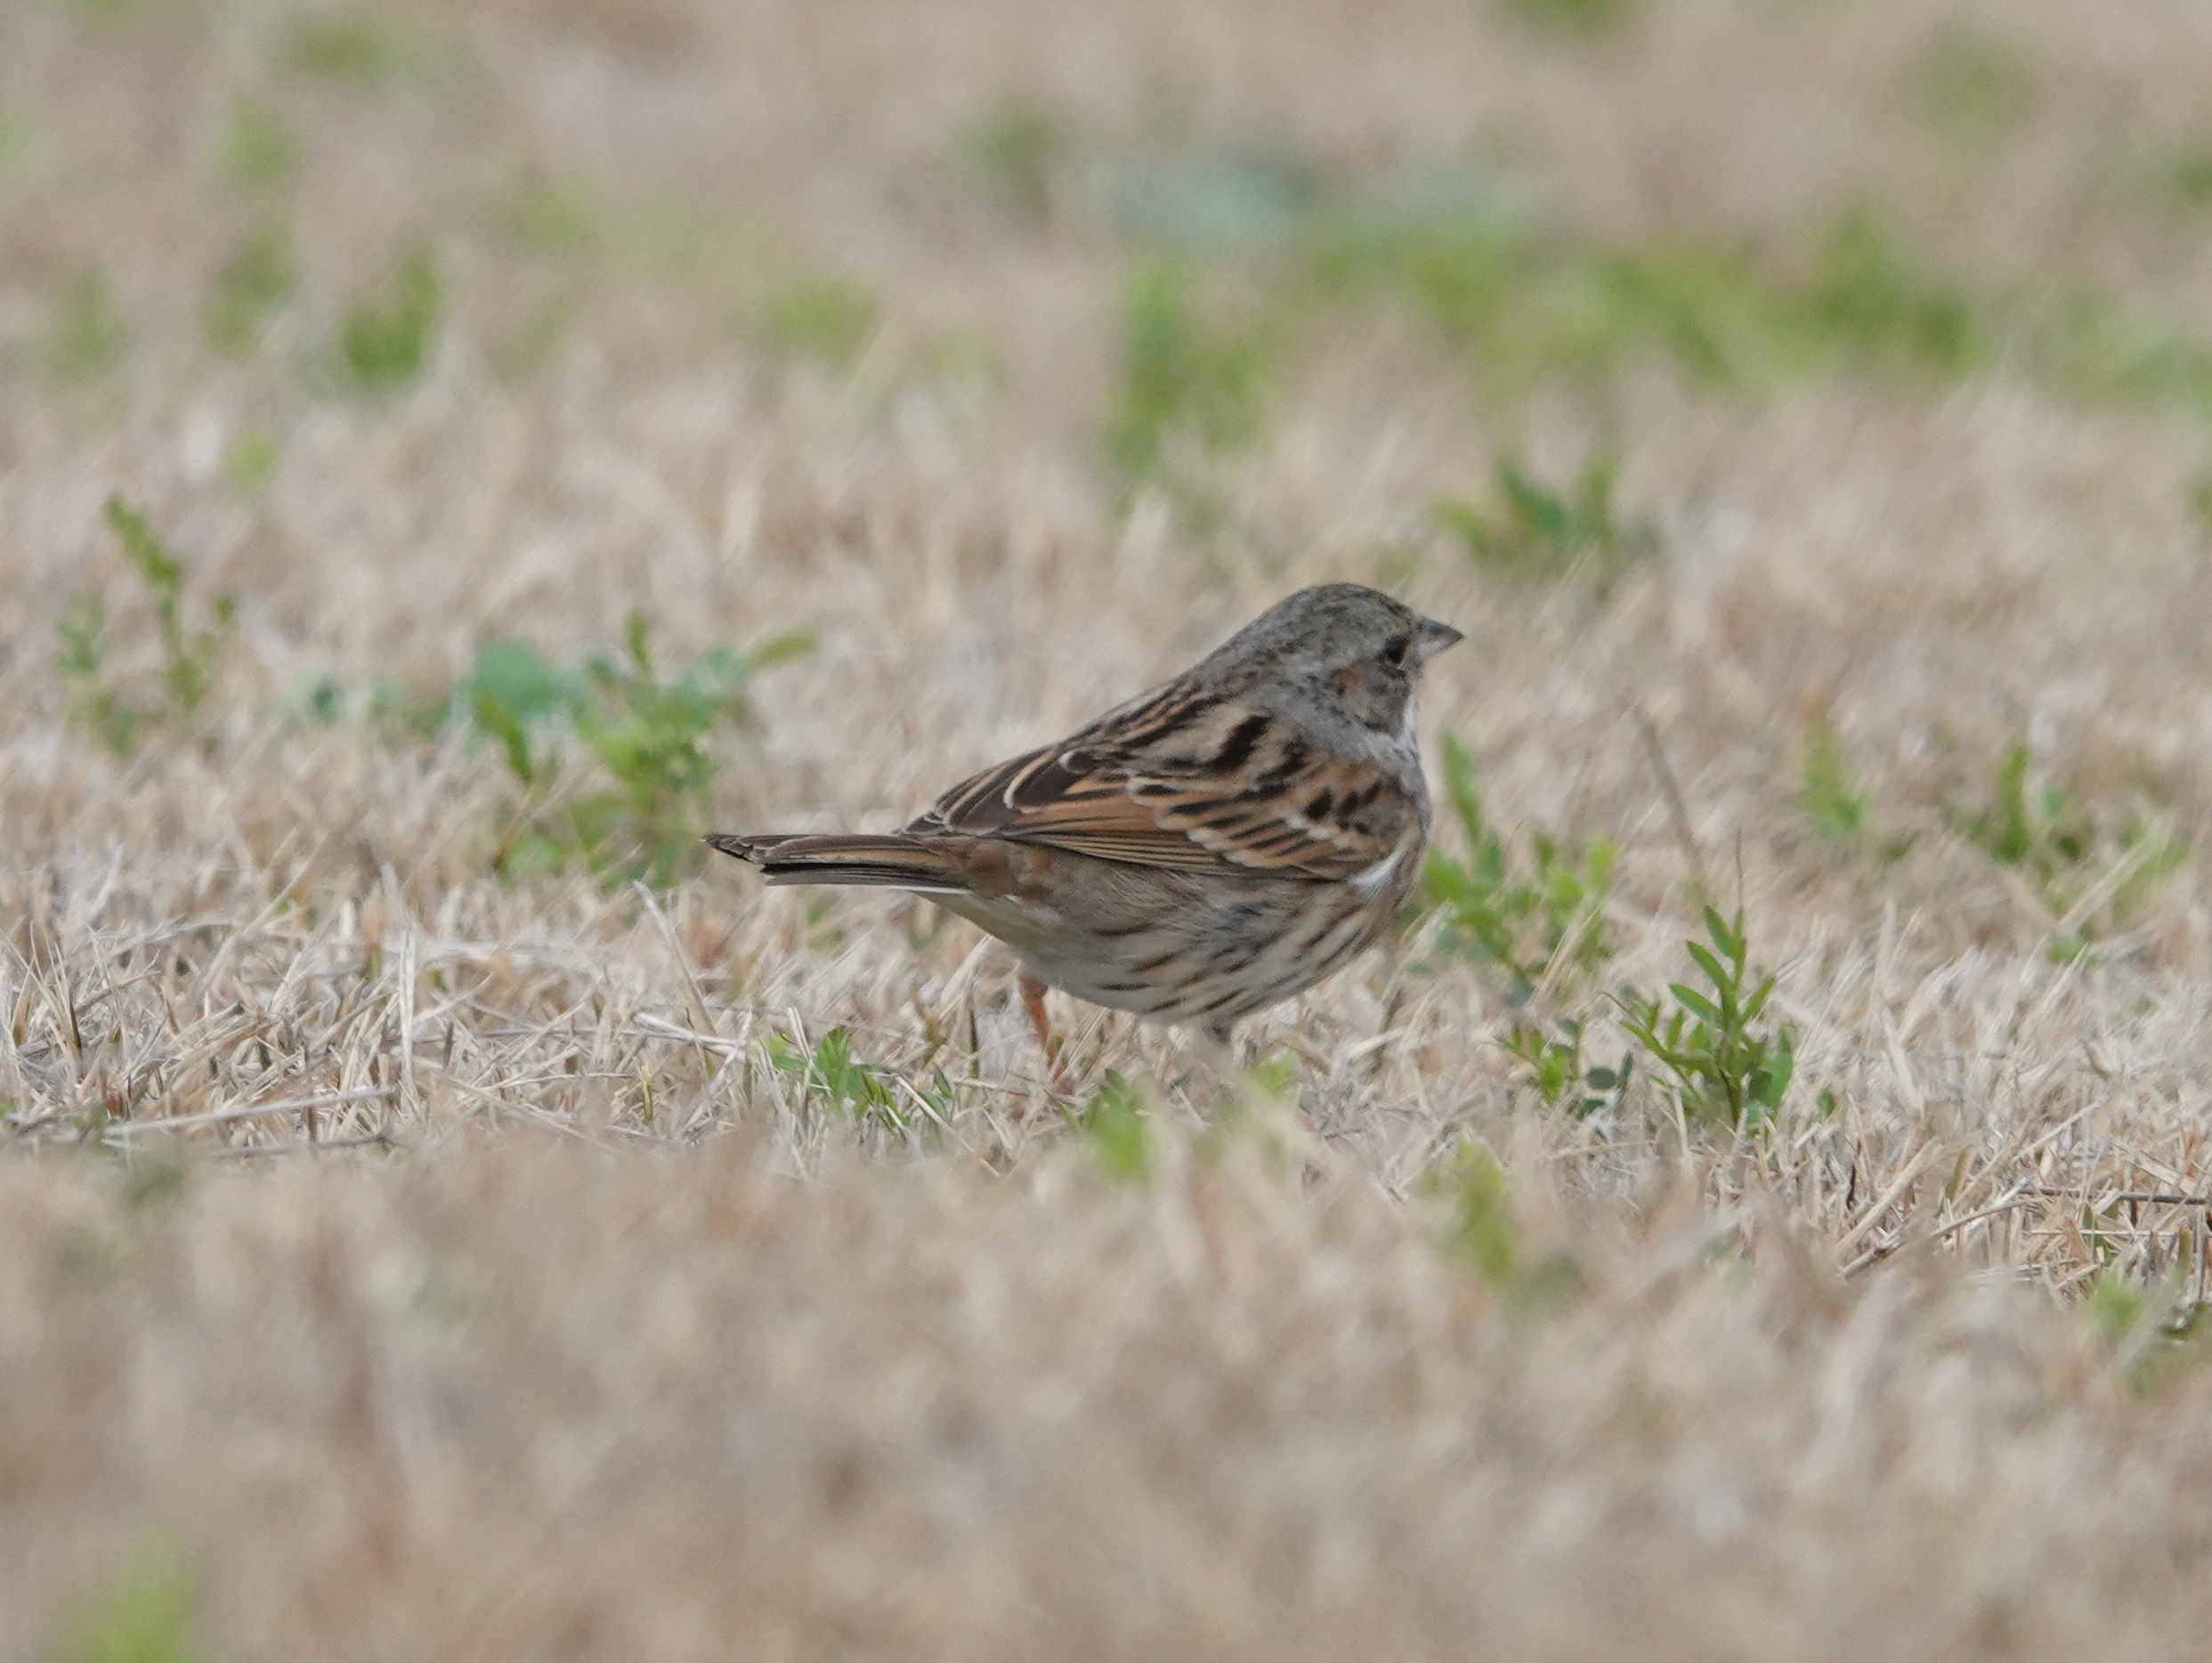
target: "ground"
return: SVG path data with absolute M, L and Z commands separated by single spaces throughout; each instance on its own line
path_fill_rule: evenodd
M 1468 0 L 899 4 L 530 0 L 341 9 L 251 0 L 17 0 L 0 28 L 0 1656 L 31 1658 L 2190 1658 L 2212 1613 L 2212 1372 L 2202 1357 L 2212 1102 L 2212 15 L 2194 0 Z M 1061 733 L 1184 665 L 1291 588 L 1371 581 L 1464 630 L 1422 695 L 1440 862 L 1394 945 L 1239 1031 L 1236 1058 L 1060 1000 L 1065 1089 L 1027 1034 L 1009 962 L 967 927 L 891 894 L 768 890 L 696 833 L 893 826 L 967 772 Z

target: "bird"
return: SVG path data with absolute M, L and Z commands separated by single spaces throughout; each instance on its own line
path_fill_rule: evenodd
M 925 897 L 1006 944 L 1019 961 L 1021 1002 L 1057 1077 L 1058 1049 L 1043 1003 L 1045 989 L 1165 1024 L 1195 1023 L 1225 1049 L 1236 1021 L 1314 986 L 1382 937 L 1418 882 L 1430 813 L 1415 734 L 1415 696 L 1424 664 L 1463 634 L 1366 586 L 1335 581 L 1285 596 L 1182 674 L 1113 709 L 1067 737 L 1001 762 L 956 784 L 896 832 L 709 833 L 705 842 L 763 871 L 768 883 L 887 887 Z

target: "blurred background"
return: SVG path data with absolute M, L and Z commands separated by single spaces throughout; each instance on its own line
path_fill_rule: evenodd
M 2184 0 L 2107 8 L 2058 0 L 1444 0 L 1390 5 L 693 4 L 660 0 L 327 6 L 198 0 L 19 0 L 0 20 L 0 346 L 9 475 L 0 638 L 45 640 L 115 541 L 101 504 L 119 490 L 208 592 L 232 594 L 254 677 L 326 715 L 447 693 L 488 633 L 523 632 L 556 657 L 612 644 L 636 610 L 675 651 L 800 629 L 825 651 L 785 683 L 801 701 L 869 637 L 897 669 L 985 710 L 1001 698 L 1007 633 L 1082 616 L 1099 630 L 1046 671 L 1047 708 L 1080 717 L 1106 682 L 1169 668 L 1296 580 L 1356 576 L 1517 619 L 1478 646 L 1510 656 L 1530 632 L 1601 677 L 1578 631 L 1624 575 L 1680 601 L 1764 562 L 1756 629 L 1728 625 L 1777 707 L 1821 706 L 1854 676 L 1878 700 L 1965 612 L 2061 567 L 2202 548 L 2212 516 L 2202 425 L 2212 401 L 2212 18 Z M 1991 727 L 2020 726 L 2050 689 L 2013 645 L 1995 656 Z M 863 801 L 903 804 L 923 783 L 895 772 L 870 780 Z M 66 691 L 43 672 L 10 686 L 32 709 Z
M 2198 416 L 2212 396 L 2212 129 L 2205 118 L 2212 19 L 2184 0 L 2109 8 L 2056 0 L 1441 0 L 1387 5 L 687 4 L 679 0 L 519 0 L 338 7 L 187 0 L 19 0 L 0 21 L 0 350 L 18 400 L 35 386 L 78 430 L 168 420 L 180 476 L 272 506 L 269 537 L 328 479 L 313 433 L 336 420 L 369 443 L 417 402 L 614 406 L 670 384 L 739 413 L 837 406 L 850 430 L 928 426 L 949 458 L 975 442 L 1113 516 L 1152 512 L 1222 559 L 1284 560 L 1349 516 L 1296 481 L 1301 447 L 1336 469 L 1398 469 L 1402 523 L 1357 526 L 1362 540 L 1427 541 L 1433 496 L 1488 485 L 1490 450 L 1530 443 L 1554 474 L 1582 450 L 1627 451 L 1676 402 L 1775 399 L 1837 378 L 1918 399 L 1990 378 L 2053 399 Z M 668 508 L 717 518 L 722 466 L 750 473 L 771 542 L 795 486 L 725 448 L 666 462 Z M 398 537 L 441 537 L 455 505 L 371 508 Z

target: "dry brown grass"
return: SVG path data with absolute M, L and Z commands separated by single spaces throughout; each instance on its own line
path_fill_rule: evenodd
M 1479 4 L 746 4 L 543 0 L 393 10 L 401 67 L 373 86 L 284 69 L 292 12 L 251 0 L 56 4 L 0 12 L 0 1656 L 70 1656 L 95 1614 L 179 1564 L 213 1657 L 2194 1657 L 2212 1614 L 2212 1376 L 2156 1325 L 2206 1298 L 2212 892 L 2193 860 L 2069 964 L 2033 889 L 1953 829 L 2014 738 L 2102 820 L 2101 876 L 2133 811 L 2212 840 L 2212 565 L 2187 492 L 2208 448 L 2200 417 L 2070 399 L 2002 367 L 1963 382 L 1830 379 L 1727 400 L 1641 365 L 1599 408 L 1554 389 L 1500 411 L 1410 317 L 1365 307 L 1309 330 L 1252 450 L 1213 466 L 1219 518 L 1202 532 L 1154 493 L 1117 521 L 1095 448 L 1129 252 L 1079 177 L 1039 223 L 997 213 L 958 160 L 960 134 L 1017 95 L 1055 110 L 1093 156 L 1261 145 L 1348 176 L 1436 158 L 1498 160 L 1593 236 L 1736 235 L 1786 261 L 1837 205 L 1870 196 L 1945 266 L 1992 287 L 2061 272 L 2212 336 L 2212 231 L 2146 184 L 2212 108 L 2212 29 L 2197 3 L 1784 5 L 1660 0 L 1619 40 L 1548 44 Z M 1437 669 L 1427 719 L 1476 749 L 1496 817 L 1617 839 L 1607 986 L 1681 978 L 1702 883 L 1746 913 L 1800 1059 L 1780 1122 L 1744 1138 L 1673 1121 L 1652 1092 L 1591 1122 L 1542 1108 L 1495 1040 L 1511 1014 L 1479 969 L 1415 942 L 1249 1026 L 1248 1055 L 1288 1062 L 1288 1096 L 1225 1103 L 1174 1038 L 1068 1007 L 1084 1095 L 1111 1067 L 1150 1090 L 1155 1170 L 1118 1184 L 1049 1097 L 997 957 L 913 902 L 782 894 L 706 866 L 655 903 L 587 878 L 495 876 L 515 792 L 488 750 L 299 714 L 315 677 L 443 687 L 492 633 L 573 656 L 644 612 L 671 658 L 803 624 L 822 648 L 758 684 L 758 729 L 727 736 L 715 813 L 733 828 L 877 823 L 1179 666 L 1288 587 L 1328 576 L 1393 582 L 1469 637 Z M 126 645 L 149 638 L 99 512 L 118 490 L 191 562 L 191 604 L 235 590 L 239 627 L 203 718 L 117 760 L 69 721 L 52 645 L 66 596 L 104 586 Z M 1667 550 L 1609 592 L 1487 583 L 1430 518 L 1519 441 L 1547 478 L 1617 442 L 1623 502 L 1665 523 Z M 452 308 L 427 375 L 379 399 L 333 393 L 316 361 L 342 304 L 413 237 L 436 244 Z M 1965 26 L 2001 36 L 2038 89 L 2024 124 L 1993 144 L 1930 130 L 1903 91 L 1932 38 Z M 247 362 L 199 343 L 205 286 L 244 231 L 273 215 L 292 229 L 300 293 Z M 766 297 L 825 269 L 871 286 L 883 325 L 842 369 L 764 345 Z M 1829 711 L 1900 854 L 1823 843 L 1795 803 L 1805 719 Z M 1473 1141 L 1511 1174 L 1519 1269 L 1487 1277 L 1448 1249 L 1454 1148 Z M 911 1136 L 834 1111 L 768 1059 L 839 1026 L 894 1084 Z M 129 339 L 105 368 L 53 361 L 56 297 L 96 264 Z M 244 96 L 294 134 L 297 174 L 256 192 L 223 181 L 222 134 Z M 602 205 L 582 245 L 532 248 L 502 228 L 538 185 L 580 179 Z M 1620 1045 L 1598 987 L 1567 983 L 1540 1002 Z M 265 489 L 240 490 L 225 458 L 253 432 L 277 444 Z M 1673 828 L 1647 719 L 1691 823 Z

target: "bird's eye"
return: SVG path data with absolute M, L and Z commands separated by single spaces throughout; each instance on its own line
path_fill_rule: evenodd
M 1379 656 L 1383 663 L 1392 668 L 1400 668 L 1404 664 L 1410 647 L 1410 636 L 1398 635 L 1387 641 L 1381 650 Z

